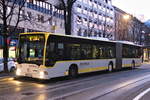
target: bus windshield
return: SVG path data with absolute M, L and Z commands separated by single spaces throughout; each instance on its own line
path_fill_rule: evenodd
M 20 38 L 19 44 L 18 48 L 19 46 L 19 50 L 18 54 L 19 52 L 17 59 L 18 57 L 18 62 L 21 63 L 31 63 L 39 65 L 43 64 L 43 57 L 44 45 L 45 41 L 43 40 L 45 40 L 44 35 L 21 35 Z

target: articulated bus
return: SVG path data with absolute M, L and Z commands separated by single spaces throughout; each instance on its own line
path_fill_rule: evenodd
M 120 42 L 105 40 L 88 38 L 84 37 L 75 36 L 71 36 L 55 34 L 44 32 L 33 32 L 29 33 L 21 33 L 19 37 L 19 41 L 17 51 L 17 59 L 18 63 L 16 73 L 17 76 L 23 76 L 41 79 L 50 79 L 56 77 L 66 76 L 75 77 L 79 74 L 83 73 L 99 71 L 106 70 L 111 71 L 120 69 L 126 67 L 131 67 L 133 68 L 137 66 L 140 66 L 142 62 L 142 53 L 141 46 L 125 42 Z

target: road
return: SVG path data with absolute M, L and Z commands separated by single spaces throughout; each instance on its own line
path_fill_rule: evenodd
M 24 78 L 19 79 L 15 79 L 12 77 L 6 77 L 0 78 L 0 100 L 149 100 L 150 96 L 150 64 L 143 64 L 142 66 L 137 68 L 133 70 L 126 69 L 126 70 L 109 73 L 107 72 L 90 73 L 82 75 L 81 74 L 78 78 L 70 80 L 66 77 L 58 78 L 46 81 L 47 82 L 42 82 L 38 80 L 34 79 Z

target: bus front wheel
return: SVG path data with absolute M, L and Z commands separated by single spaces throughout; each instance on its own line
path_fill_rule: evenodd
M 69 68 L 69 77 L 72 78 L 76 78 L 78 74 L 78 70 L 77 66 L 73 65 Z

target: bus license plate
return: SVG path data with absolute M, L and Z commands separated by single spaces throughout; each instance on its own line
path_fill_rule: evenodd
M 25 76 L 32 77 L 32 75 L 28 73 L 29 74 L 25 74 L 27 75 Z

